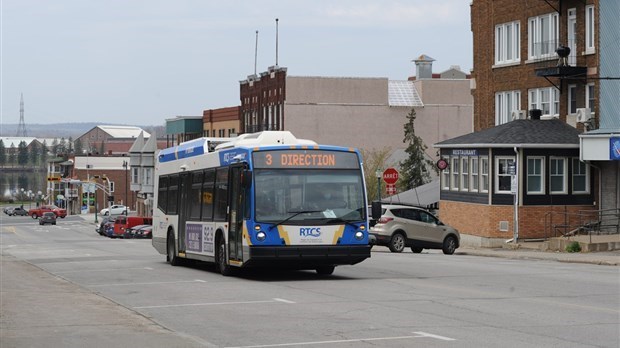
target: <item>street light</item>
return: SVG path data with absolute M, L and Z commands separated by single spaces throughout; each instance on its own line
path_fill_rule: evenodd
M 375 174 L 377 178 L 377 201 L 381 201 L 381 184 L 382 172 L 378 167 L 375 173 Z
M 128 164 L 130 164 L 126 161 L 123 161 L 123 163 L 122 165 L 125 171 L 125 201 L 126 199 L 125 208 L 125 216 L 129 215 L 128 214 L 128 206 L 129 202 L 128 195 L 128 174 L 127 176 Z

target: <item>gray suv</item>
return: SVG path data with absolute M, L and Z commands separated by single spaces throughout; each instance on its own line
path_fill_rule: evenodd
M 414 253 L 419 253 L 424 249 L 441 249 L 443 253 L 449 255 L 453 254 L 460 244 L 460 235 L 457 230 L 444 224 L 436 217 L 426 209 L 420 207 L 401 204 L 382 204 L 382 212 L 381 217 L 377 222 L 370 230 L 370 234 L 374 236 L 376 245 L 388 246 L 391 252 L 402 252 L 406 247 L 410 247 Z

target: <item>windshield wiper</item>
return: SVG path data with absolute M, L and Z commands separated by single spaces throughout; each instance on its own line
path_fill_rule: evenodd
M 327 221 L 329 223 L 338 222 L 340 223 L 344 223 L 355 228 L 359 227 L 352 222 L 357 221 L 355 220 L 349 220 L 338 217 L 337 218 L 333 218 Z
M 270 230 L 276 227 L 277 226 L 282 224 L 301 214 L 308 213 L 319 213 L 323 211 L 317 210 L 303 210 L 299 211 L 290 211 L 286 212 L 289 213 L 294 214 L 275 224 L 270 227 Z

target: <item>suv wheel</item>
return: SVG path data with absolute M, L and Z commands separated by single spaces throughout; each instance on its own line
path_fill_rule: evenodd
M 389 248 L 391 252 L 395 252 L 399 253 L 403 251 L 405 247 L 405 239 L 402 233 L 395 233 L 392 237 L 389 243 Z
M 421 247 L 412 246 L 411 249 L 413 253 L 421 253 L 423 250 L 423 248 Z
M 444 254 L 448 255 L 452 255 L 455 251 L 457 247 L 457 242 L 455 237 L 453 236 L 447 236 L 444 240 L 442 249 Z

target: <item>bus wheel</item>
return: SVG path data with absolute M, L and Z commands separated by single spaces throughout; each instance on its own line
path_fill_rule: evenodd
M 316 268 L 316 270 L 317 274 L 322 275 L 330 275 L 334 273 L 335 267 L 334 265 L 329 265 L 325 266 L 320 266 Z
M 180 264 L 180 260 L 177 256 L 176 254 L 175 241 L 174 237 L 172 233 L 168 233 L 167 244 L 167 261 L 173 266 L 177 266 Z
M 217 265 L 219 272 L 224 276 L 230 276 L 232 271 L 230 266 L 227 262 L 226 251 L 226 245 L 224 239 L 225 238 L 219 238 L 217 253 Z

